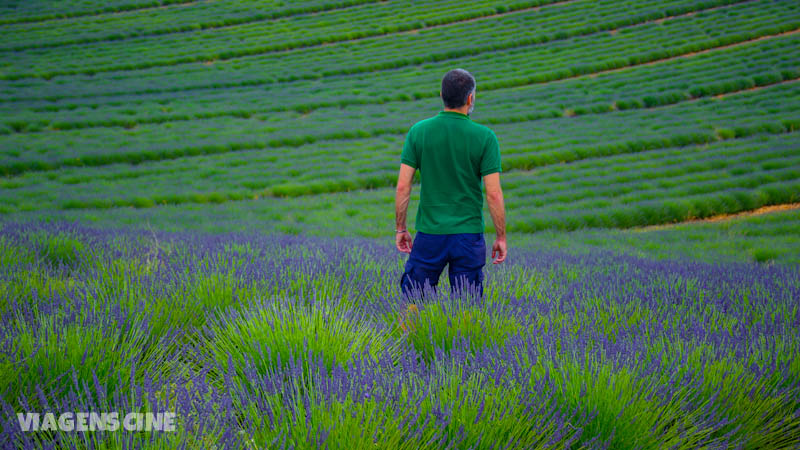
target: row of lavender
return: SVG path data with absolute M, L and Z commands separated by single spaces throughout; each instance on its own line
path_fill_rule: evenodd
M 0 341 L 1 447 L 10 448 L 446 448 L 793 448 L 800 444 L 800 270 L 796 267 L 649 260 L 599 251 L 581 255 L 550 251 L 519 250 L 501 267 L 486 267 L 486 299 L 441 293 L 411 302 L 397 295 L 402 258 L 387 243 L 358 239 L 329 239 L 248 234 L 187 234 L 89 228 L 74 224 L 5 224 L 0 232 Z M 177 412 L 178 424 L 175 432 L 21 432 L 17 412 Z

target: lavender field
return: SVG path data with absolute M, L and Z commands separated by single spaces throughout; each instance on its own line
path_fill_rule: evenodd
M 0 450 L 83 449 L 340 449 L 579 450 L 800 449 L 800 2 L 789 0 L 13 0 L 0 2 Z M 441 111 L 441 76 L 457 67 L 475 75 L 477 103 L 469 118 L 494 130 L 500 145 L 509 252 L 506 263 L 485 266 L 485 299 L 444 287 L 414 300 L 399 295 L 405 257 L 392 244 L 400 153 L 410 126 Z M 414 234 L 421 188 L 417 177 L 410 195 L 408 229 Z M 86 412 L 144 418 L 116 428 Z M 494 225 L 486 219 L 486 241 L 491 243 Z
M 601 249 L 580 254 L 554 250 L 518 251 L 505 266 L 488 268 L 485 301 L 463 293 L 430 295 L 412 305 L 398 296 L 396 284 L 402 259 L 389 244 L 373 240 L 234 233 L 221 234 L 135 231 L 64 224 L 36 225 L 5 224 L 0 232 L 2 287 L 2 434 L 0 440 L 6 448 L 550 448 L 554 449 L 633 448 L 796 448 L 800 442 L 800 268 L 788 265 L 641 258 Z M 26 410 L 177 411 L 177 432 L 20 432 L 16 412 Z

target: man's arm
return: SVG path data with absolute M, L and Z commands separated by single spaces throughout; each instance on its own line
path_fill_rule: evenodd
M 486 193 L 487 201 L 496 232 L 496 238 L 492 248 L 492 258 L 494 264 L 502 263 L 505 259 L 507 254 L 505 222 L 504 200 L 500 182 L 499 172 L 494 172 L 483 177 Z
M 397 183 L 395 208 L 396 212 L 396 246 L 399 251 L 410 254 L 412 245 L 412 239 L 410 234 L 407 230 L 406 220 L 407 216 L 407 210 L 411 192 L 414 174 L 416 169 L 404 163 L 401 165 Z

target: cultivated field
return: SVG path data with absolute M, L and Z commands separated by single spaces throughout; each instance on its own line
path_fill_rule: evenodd
M 800 447 L 800 68 L 800 3 L 789 0 L 536 0 L 532 1 L 270 0 L 31 0 L 0 5 L 0 448 L 326 448 L 779 449 Z M 398 296 L 404 258 L 392 247 L 394 189 L 404 135 L 412 124 L 441 110 L 438 89 L 443 73 L 460 66 L 477 78 L 477 103 L 471 118 L 492 128 L 500 141 L 511 253 L 506 265 L 486 267 L 486 299 L 444 294 L 414 304 Z M 21 432 L 17 412 L 177 412 L 175 432 Z M 698 220 L 754 210 L 779 205 L 783 211 L 710 222 Z M 411 229 L 419 191 L 415 185 L 411 203 Z

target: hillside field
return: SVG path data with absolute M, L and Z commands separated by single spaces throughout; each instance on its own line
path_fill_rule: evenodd
M 11 0 L 0 6 L 0 449 L 232 448 L 253 449 L 797 449 L 800 444 L 800 3 L 794 0 L 522 0 L 509 2 L 434 0 Z M 443 73 L 460 66 L 478 80 L 473 120 L 493 129 L 500 143 L 510 251 L 506 264 L 486 266 L 486 297 L 443 291 L 420 301 L 400 297 L 399 282 L 405 257 L 392 246 L 395 186 L 404 137 L 411 125 L 442 110 L 439 88 Z M 18 412 L 176 412 L 176 431 L 23 431 Z M 415 184 L 408 211 L 412 232 L 420 185 Z M 495 230 L 485 207 L 489 247 Z

